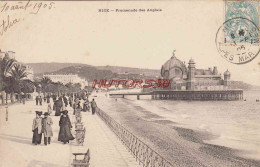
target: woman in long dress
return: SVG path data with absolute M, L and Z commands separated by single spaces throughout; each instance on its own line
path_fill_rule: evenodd
M 32 143 L 36 145 L 39 144 L 41 144 L 42 132 L 42 117 L 41 119 L 42 112 L 38 111 L 36 111 L 36 119 L 35 117 L 33 121 L 32 130 L 33 134 Z
M 68 115 L 68 111 L 66 110 L 61 113 L 63 113 L 61 117 L 60 118 L 59 124 L 60 128 L 58 139 L 58 141 L 60 141 L 64 143 L 64 144 L 69 143 L 69 140 L 74 140 L 74 138 L 72 134 L 71 133 L 71 129 L 72 127 L 70 119 Z

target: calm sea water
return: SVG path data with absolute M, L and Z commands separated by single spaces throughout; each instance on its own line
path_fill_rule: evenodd
M 256 99 L 260 99 L 260 91 L 244 91 L 244 98 L 246 101 L 184 101 L 158 100 L 151 100 L 150 97 L 141 97 L 141 100 L 136 100 L 136 97 L 132 96 L 133 97 L 128 96 L 127 98 L 132 99 L 134 103 L 154 113 L 164 117 L 166 119 L 177 123 L 178 126 L 209 132 L 216 137 L 212 140 L 205 141 L 205 142 L 229 147 L 235 149 L 244 150 L 240 155 L 249 158 L 260 159 L 260 102 L 256 102 Z

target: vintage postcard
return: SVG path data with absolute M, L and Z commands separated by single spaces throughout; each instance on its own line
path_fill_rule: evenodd
M 260 37 L 259 33 L 260 19 L 260 0 L 211 0 L 125 1 L 68 1 L 56 0 L 50 1 L 23 0 L 19 1 L 0 1 L 0 167 L 177 167 L 260 167 Z

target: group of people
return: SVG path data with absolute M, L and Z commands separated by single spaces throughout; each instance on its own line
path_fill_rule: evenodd
M 41 96 L 37 96 L 35 99 L 36 101 L 36 105 L 39 105 L 37 104 L 42 105 L 42 97 Z
M 72 107 L 74 111 L 73 114 L 75 115 L 76 110 L 80 110 L 85 112 L 89 111 L 90 113 L 90 108 L 91 106 L 92 114 L 95 114 L 97 106 L 97 105 L 94 99 L 90 102 L 89 103 L 88 96 L 87 96 L 83 98 L 76 96 L 69 96 L 68 100 L 65 95 L 58 97 L 55 95 L 52 96 L 53 100 L 53 108 L 50 103 L 50 97 L 52 97 L 48 95 L 44 101 L 46 102 L 47 100 L 48 106 L 47 111 L 43 115 L 42 111 L 36 111 L 36 116 L 33 121 L 32 129 L 33 135 L 32 143 L 36 145 L 37 145 L 41 144 L 42 136 L 43 134 L 44 138 L 44 144 L 47 145 L 51 143 L 51 138 L 53 134 L 52 128 L 53 122 L 50 116 L 50 115 L 54 109 L 55 113 L 55 116 L 60 116 L 60 119 L 59 124 L 60 128 L 58 137 L 58 141 L 65 143 L 63 144 L 69 143 L 70 140 L 74 140 L 74 138 L 71 132 L 72 126 L 71 122 L 69 117 L 67 108 L 68 104 Z M 36 105 L 40 104 L 41 106 L 42 104 L 42 97 L 37 95 L 36 100 Z M 83 106 L 82 108 L 79 101 L 84 100 Z
M 53 122 L 50 116 L 49 118 L 49 113 L 47 112 L 43 113 L 44 117 L 42 119 L 42 112 L 40 111 L 36 111 L 36 118 L 34 118 L 32 128 L 33 135 L 32 142 L 33 144 L 37 145 L 41 144 L 42 136 L 43 133 L 44 137 L 44 144 L 47 145 L 51 143 L 51 138 L 53 135 L 52 127 L 53 123 Z M 59 124 L 60 128 L 58 137 L 58 141 L 65 143 L 63 144 L 69 143 L 70 140 L 74 140 L 74 138 L 71 132 L 72 125 L 70 119 L 68 115 L 68 111 L 67 110 L 63 110 L 60 119 Z
M 73 105 L 73 110 L 74 110 L 73 114 L 75 115 L 75 111 L 78 110 L 80 110 L 84 112 L 88 112 L 86 111 L 90 112 L 90 107 L 91 105 L 91 110 L 93 115 L 94 115 L 96 111 L 97 105 L 94 99 L 93 98 L 91 102 L 90 103 L 88 99 L 85 99 L 83 104 L 83 108 L 80 103 L 82 102 L 77 98 L 76 100 L 75 98 L 75 101 Z

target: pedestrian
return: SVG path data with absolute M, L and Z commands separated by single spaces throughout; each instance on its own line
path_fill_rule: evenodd
M 22 96 L 22 100 L 23 104 L 25 104 L 26 94 L 23 94 Z
M 91 104 L 92 114 L 93 115 L 94 115 L 96 111 L 97 105 L 93 97 Z
M 42 104 L 42 97 L 40 95 L 39 102 L 41 106 Z
M 83 104 L 83 110 L 84 112 L 89 111 L 89 103 L 88 99 L 86 99 Z
M 59 99 L 55 101 L 55 116 L 60 116 L 61 114 L 62 103 L 61 99 Z
M 73 115 L 75 115 L 76 109 L 79 107 L 77 106 L 81 104 L 79 104 L 80 102 L 78 98 L 77 97 L 74 101 L 73 108 Z
M 52 112 L 52 108 L 50 103 L 49 102 L 47 109 L 47 110 L 49 114 L 49 116 Z
M 51 118 L 50 116 L 49 118 L 49 113 L 47 112 L 44 113 L 44 118 L 42 119 L 43 129 L 44 139 L 44 143 L 46 146 L 48 142 L 49 145 L 51 141 L 51 138 L 53 135 L 52 127 L 50 126 L 54 123 L 53 122 Z
M 46 96 L 44 96 L 44 102 L 46 102 Z
M 68 104 L 68 101 L 66 97 L 65 96 L 64 94 L 63 99 L 64 102 L 66 108 Z
M 39 144 L 41 144 L 42 132 L 42 117 L 41 119 L 42 112 L 40 111 L 36 111 L 36 118 L 34 118 L 32 126 L 32 130 L 33 134 L 32 143 L 36 145 Z
M 68 115 L 68 111 L 66 110 L 64 110 L 61 115 L 59 123 L 60 129 L 59 133 L 58 140 L 59 141 L 63 142 L 64 144 L 69 143 L 69 140 L 74 140 L 74 138 L 71 132 L 71 129 L 72 127 L 70 119 Z
M 47 103 L 50 103 L 50 97 L 51 96 L 47 95 Z
M 36 96 L 36 100 L 35 98 L 36 102 L 36 105 L 38 105 L 39 100 L 39 96 Z
M 57 97 L 58 96 L 54 94 L 53 96 L 52 94 L 53 102 L 56 101 Z
M 69 96 L 69 101 L 70 107 L 72 107 L 73 97 L 71 96 Z

